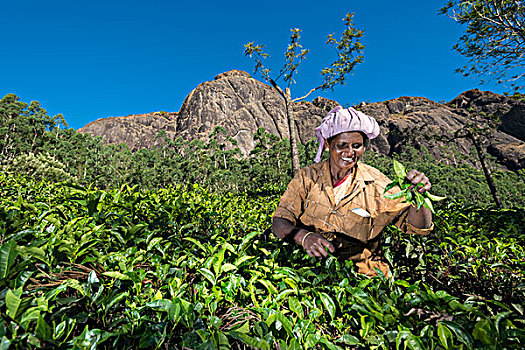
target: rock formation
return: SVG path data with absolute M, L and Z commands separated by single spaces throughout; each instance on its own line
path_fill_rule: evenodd
M 111 117 L 99 119 L 92 122 L 77 130 L 80 132 L 102 137 L 105 142 L 114 144 L 125 143 L 134 151 L 140 148 L 147 148 L 157 144 L 156 137 L 161 130 L 164 130 L 170 138 L 175 138 L 176 123 L 177 113 L 159 112 L 152 113 L 126 116 L 122 117 Z
M 245 72 L 234 70 L 216 76 L 214 81 L 205 82 L 197 86 L 186 98 L 179 112 L 174 113 L 160 112 L 122 117 L 100 119 L 86 125 L 78 131 L 101 137 L 108 143 L 126 143 L 132 150 L 155 145 L 157 133 L 163 130 L 171 139 L 181 136 L 185 139 L 205 139 L 218 126 L 222 126 L 230 136 L 237 140 L 239 147 L 245 156 L 254 147 L 253 136 L 258 127 L 263 127 L 268 131 L 282 138 L 289 138 L 283 98 L 269 86 L 252 78 Z M 438 160 L 442 155 L 441 146 L 445 143 L 437 137 L 450 138 L 472 118 L 473 113 L 497 115 L 501 120 L 498 130 L 494 131 L 485 145 L 488 152 L 496 157 L 502 165 L 513 170 L 525 168 L 525 102 L 519 99 L 476 90 L 471 90 L 463 93 L 447 104 L 440 104 L 421 97 L 402 97 L 387 101 L 360 105 L 355 107 L 376 118 L 382 129 L 381 135 L 372 142 L 372 147 L 384 154 L 404 151 L 407 145 L 427 147 Z M 300 142 L 305 142 L 315 137 L 314 130 L 326 113 L 338 104 L 334 101 L 320 97 L 311 102 L 298 102 L 294 106 Z M 470 154 L 472 145 L 466 139 L 458 139 L 453 142 L 462 153 Z M 476 164 L 474 157 L 472 163 Z
M 185 139 L 206 138 L 218 126 L 224 127 L 228 134 L 236 140 L 243 154 L 247 155 L 254 146 L 253 135 L 259 127 L 263 127 L 268 131 L 282 138 L 289 138 L 283 98 L 269 86 L 254 79 L 246 72 L 234 70 L 216 76 L 214 81 L 205 82 L 197 86 L 186 98 L 179 112 L 175 113 L 156 112 L 149 114 L 99 119 L 86 125 L 77 131 L 101 137 L 108 143 L 125 143 L 133 150 L 155 144 L 155 137 L 160 130 L 164 130 L 171 139 L 181 136 Z M 314 130 L 328 110 L 337 103 L 333 101 L 319 98 L 312 102 L 297 103 L 294 108 L 297 114 L 297 125 L 300 141 L 305 142 L 315 136 Z
M 400 153 L 404 151 L 407 145 L 418 147 L 426 146 L 438 161 L 442 156 L 442 146 L 450 145 L 447 140 L 452 139 L 456 131 L 460 130 L 477 115 L 493 115 L 501 119 L 498 129 L 493 131 L 486 139 L 484 146 L 491 155 L 495 156 L 504 167 L 513 170 L 525 168 L 525 143 L 523 137 L 525 130 L 524 119 L 525 102 L 489 92 L 483 92 L 475 89 L 463 93 L 447 104 L 440 104 L 421 97 L 402 97 L 389 101 L 367 104 L 362 104 L 356 108 L 374 117 L 381 126 L 382 132 L 379 137 L 372 142 L 372 146 L 378 151 L 384 154 Z M 469 140 L 462 138 L 452 141 L 459 151 L 472 157 L 471 165 L 479 166 L 475 155 L 471 153 L 472 144 Z

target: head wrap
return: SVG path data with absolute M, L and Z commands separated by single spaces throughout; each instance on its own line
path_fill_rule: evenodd
M 319 143 L 319 147 L 315 162 L 320 162 L 326 139 L 326 140 L 343 132 L 356 131 L 364 133 L 370 140 L 378 136 L 380 132 L 379 125 L 375 119 L 351 107 L 347 109 L 343 109 L 341 106 L 337 106 L 328 113 L 322 121 L 320 126 L 316 128 L 316 138 Z

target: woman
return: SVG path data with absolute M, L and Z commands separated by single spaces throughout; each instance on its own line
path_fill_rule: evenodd
M 369 139 L 377 137 L 379 133 L 379 127 L 376 120 L 352 108 L 345 109 L 339 106 L 328 113 L 315 133 L 320 144 L 315 164 L 302 168 L 288 186 L 273 216 L 272 227 L 274 233 L 281 239 L 291 240 L 304 247 L 309 256 L 319 258 L 327 258 L 327 250 L 342 259 L 350 259 L 355 262 L 358 272 L 374 277 L 377 268 L 388 277 L 389 269 L 388 264 L 382 258 L 380 242 L 380 234 L 384 227 L 392 223 L 407 233 L 428 234 L 433 228 L 431 211 L 423 207 L 418 210 L 408 203 L 402 203 L 402 199 L 392 200 L 384 197 L 384 189 L 391 181 L 378 170 L 359 161 L 369 143 Z M 428 179 L 423 173 L 412 169 L 407 175 L 407 180 L 415 186 L 421 182 L 424 186 L 418 190 L 423 193 L 432 187 Z M 320 163 L 321 155 L 326 144 L 329 151 L 329 159 Z M 398 192 L 399 188 L 392 188 L 387 194 Z

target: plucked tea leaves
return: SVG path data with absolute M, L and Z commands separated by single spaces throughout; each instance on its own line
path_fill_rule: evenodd
M 398 161 L 394 159 L 393 164 L 395 176 L 394 180 L 385 187 L 384 193 L 386 193 L 393 188 L 397 186 L 401 189 L 401 191 L 391 194 L 384 195 L 385 198 L 394 199 L 404 198 L 404 202 L 410 203 L 419 210 L 422 206 L 428 208 L 433 213 L 435 213 L 432 201 L 441 201 L 447 197 L 442 197 L 431 194 L 427 191 L 422 193 L 417 190 L 424 185 L 421 182 L 412 188 L 413 185 L 406 180 L 407 172 L 405 166 Z

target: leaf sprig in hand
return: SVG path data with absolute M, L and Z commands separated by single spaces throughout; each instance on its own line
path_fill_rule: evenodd
M 396 199 L 404 197 L 403 202 L 409 202 L 419 210 L 422 206 L 428 208 L 433 213 L 435 213 L 432 203 L 432 201 L 439 201 L 444 199 L 447 197 L 442 197 L 431 194 L 427 191 L 420 193 L 418 189 L 425 186 L 421 182 L 415 186 L 406 180 L 407 172 L 405 166 L 396 160 L 393 160 L 395 175 L 395 180 L 386 186 L 384 193 L 396 186 L 397 186 L 402 190 L 399 192 L 384 196 L 385 198 Z

